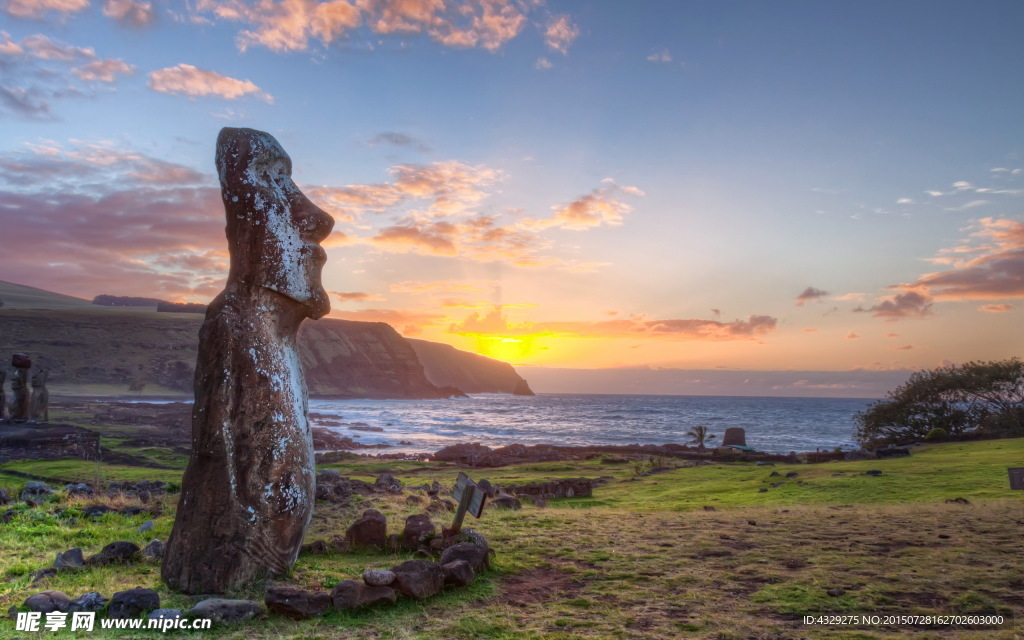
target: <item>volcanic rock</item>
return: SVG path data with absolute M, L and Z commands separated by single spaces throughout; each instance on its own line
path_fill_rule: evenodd
M 311 592 L 289 587 L 275 587 L 268 590 L 265 597 L 265 601 L 268 611 L 298 620 L 321 616 L 325 613 L 332 602 L 330 594 L 323 592 Z
M 46 590 L 28 597 L 23 604 L 31 611 L 44 613 L 59 612 L 67 612 L 70 603 L 70 599 L 67 595 L 60 591 L 52 590 Z
M 394 602 L 398 599 L 395 590 L 386 586 L 370 586 L 356 580 L 346 580 L 338 583 L 331 592 L 331 597 L 335 608 L 339 610 L 351 610 L 375 605 L 384 602 Z
M 152 590 L 143 588 L 134 588 L 134 589 L 118 592 L 113 595 L 108 606 L 108 617 L 113 619 L 134 618 L 140 617 L 143 613 L 160 608 L 160 599 L 158 593 Z
M 249 600 L 211 598 L 199 602 L 187 612 L 186 617 L 211 619 L 215 623 L 238 622 L 244 621 L 263 614 L 263 608 L 256 602 Z
M 346 533 L 346 537 L 352 548 L 365 547 L 374 547 L 381 548 L 385 547 L 387 540 L 387 535 L 386 531 L 387 521 L 385 516 L 375 509 L 364 510 L 363 516 L 349 527 Z
M 394 584 L 395 590 L 402 595 L 416 599 L 423 599 L 439 593 L 443 589 L 445 581 L 445 575 L 438 563 L 422 560 L 409 560 L 391 568 L 396 577 Z

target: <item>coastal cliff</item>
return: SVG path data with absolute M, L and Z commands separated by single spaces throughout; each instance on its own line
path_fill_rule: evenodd
M 69 297 L 46 299 L 48 292 L 18 286 L 18 292 L 38 292 L 38 299 L 0 309 L 0 355 L 21 352 L 30 354 L 36 366 L 50 369 L 51 388 L 58 394 L 101 396 L 138 394 L 145 395 L 191 395 L 198 343 L 198 332 L 204 316 L 193 313 L 158 313 L 150 309 L 116 309 L 97 307 Z M 489 392 L 512 393 L 517 387 L 529 389 L 510 365 L 436 343 L 406 340 L 388 324 L 330 319 L 304 322 L 299 334 L 299 352 L 311 397 L 362 398 L 439 398 L 457 394 L 453 386 L 470 393 Z M 49 308 L 38 308 L 43 303 L 53 303 Z M 79 304 L 66 304 L 66 299 Z
M 415 351 L 423 365 L 427 378 L 434 384 L 440 386 L 453 386 L 467 393 L 505 393 L 530 396 L 534 395 L 527 382 L 515 370 L 510 364 L 483 356 L 459 350 L 450 345 L 416 339 L 405 339 Z

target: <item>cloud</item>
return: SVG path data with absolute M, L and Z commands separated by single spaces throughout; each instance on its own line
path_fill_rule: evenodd
M 478 281 L 442 280 L 440 281 L 403 281 L 389 286 L 389 291 L 397 293 L 428 294 L 469 293 L 481 293 L 494 285 L 489 281 Z
M 384 300 L 383 296 L 377 294 L 373 294 L 362 292 L 331 292 L 331 294 L 337 297 L 342 302 L 356 302 L 379 301 Z
M 57 13 L 66 15 L 82 11 L 90 5 L 89 0 L 3 0 L 4 11 L 15 18 L 40 19 L 51 13 Z
M 40 287 L 56 282 L 85 294 L 118 293 L 179 299 L 190 296 L 208 299 L 221 289 L 227 268 L 224 250 L 223 207 L 212 177 L 129 150 L 82 143 L 69 148 L 50 143 L 25 151 L 0 154 L 0 222 L 6 247 L 16 248 L 18 259 L 8 265 L 5 278 Z
M 1024 298 L 1024 221 L 1006 219 L 983 218 L 975 223 L 975 231 L 968 240 L 968 244 L 940 253 L 940 259 L 947 258 L 954 268 L 949 270 L 925 274 L 912 283 L 897 285 L 893 288 L 913 288 L 927 291 L 929 295 L 940 300 Z M 956 254 L 965 256 L 961 260 Z
M 818 332 L 818 328 L 805 328 L 801 331 L 808 333 L 813 333 Z
M 920 317 L 931 315 L 932 298 L 915 291 L 907 291 L 884 299 L 870 308 L 856 307 L 853 312 L 870 312 L 875 317 L 894 319 L 909 317 Z
M 380 246 L 395 247 L 405 247 L 417 253 L 432 255 L 454 256 L 459 254 L 453 238 L 457 229 L 453 224 L 446 222 L 436 222 L 420 226 L 411 222 L 405 225 L 399 225 L 383 228 L 370 241 Z
M 383 132 L 373 137 L 366 142 L 371 146 L 377 146 L 382 144 L 386 144 L 394 146 L 415 148 L 417 150 L 423 152 L 428 152 L 432 149 L 414 138 L 406 134 L 397 132 Z
M 661 63 L 670 63 L 673 59 L 667 48 L 663 48 L 662 50 L 656 51 L 648 56 L 647 55 L 647 60 L 652 62 Z
M 136 27 L 142 27 L 154 24 L 156 17 L 151 2 L 142 0 L 107 0 L 102 10 L 104 15 L 114 19 L 127 26 Z
M 96 60 L 88 63 L 80 67 L 72 69 L 72 73 L 84 81 L 112 83 L 116 81 L 118 75 L 129 74 L 133 72 L 135 67 L 119 59 L 110 59 L 106 60 Z
M 539 57 L 534 64 L 534 68 L 539 70 L 543 70 L 552 69 L 553 65 L 550 60 L 544 57 Z
M 978 308 L 979 312 L 980 311 L 991 313 L 999 313 L 1008 312 L 1016 308 L 1011 304 L 1005 304 L 992 304 L 984 305 Z
M 450 324 L 448 332 L 459 335 L 518 337 L 556 336 L 570 338 L 607 338 L 650 339 L 676 341 L 698 340 L 709 341 L 756 340 L 760 337 L 775 330 L 777 319 L 769 316 L 751 316 L 746 320 L 737 320 L 727 323 L 714 320 L 698 319 L 650 319 L 643 315 L 603 321 L 567 321 L 510 323 L 499 305 L 485 314 L 475 313 L 469 315 L 462 322 Z
M 554 216 L 544 219 L 522 219 L 521 227 L 531 230 L 542 230 L 552 228 L 560 228 L 570 230 L 584 230 L 603 225 L 616 226 L 622 224 L 623 216 L 632 211 L 632 206 L 619 199 L 620 194 L 635 195 L 644 195 L 642 191 L 633 186 L 621 186 L 609 179 L 604 179 L 605 186 L 595 189 L 589 194 L 580 197 L 569 203 L 552 207 Z
M 910 344 L 900 346 L 896 347 L 891 347 L 890 350 L 894 350 L 905 351 L 913 350 L 915 348 L 914 346 Z
M 850 331 L 845 336 L 846 339 L 856 339 L 860 338 L 860 335 Z
M 175 66 L 150 72 L 149 88 L 162 93 L 187 95 L 191 98 L 213 96 L 229 100 L 236 100 L 251 93 L 269 103 L 273 103 L 273 97 L 265 93 L 251 81 L 234 79 L 209 70 L 200 69 L 194 66 L 182 63 Z
M 577 26 L 572 23 L 570 16 L 564 15 L 553 16 L 549 21 L 544 32 L 546 45 L 551 49 L 567 56 L 569 47 L 579 34 L 579 30 Z
M 26 53 L 34 57 L 45 60 L 70 62 L 79 59 L 95 58 L 95 52 L 92 48 L 67 45 L 54 41 L 42 34 L 35 34 L 26 37 L 21 44 Z
M 199 0 L 194 18 L 202 19 L 211 14 L 219 19 L 243 23 L 250 27 L 238 33 L 237 44 L 242 51 L 255 44 L 277 52 L 306 50 L 314 39 L 325 46 L 363 27 L 376 34 L 410 34 L 423 33 L 442 45 L 457 48 L 479 47 L 489 51 L 496 51 L 505 43 L 518 35 L 526 21 L 526 14 L 531 8 L 529 4 L 507 0 L 330 0 L 321 2 L 314 0 L 259 0 L 252 2 L 241 0 Z
M 819 299 L 829 295 L 829 292 L 809 286 L 796 297 L 796 306 L 803 306 L 806 302 Z

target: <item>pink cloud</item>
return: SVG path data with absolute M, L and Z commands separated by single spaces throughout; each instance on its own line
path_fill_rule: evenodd
M 577 26 L 573 24 L 568 15 L 560 15 L 552 18 L 548 23 L 545 30 L 545 42 L 548 47 L 567 56 L 569 47 L 579 34 L 579 30 Z
M 89 0 L 5 0 L 4 5 L 4 11 L 11 16 L 19 18 L 40 19 L 50 13 L 69 14 L 81 11 L 89 6 Z
M 72 73 L 84 81 L 91 81 L 111 83 L 116 81 L 118 75 L 130 74 L 134 71 L 135 67 L 119 59 L 109 59 L 107 60 L 98 60 L 90 62 L 80 67 L 72 69 Z
M 1005 304 L 992 304 L 984 305 L 978 308 L 981 311 L 991 313 L 999 313 L 1008 312 L 1016 308 L 1011 304 Z
M 149 88 L 162 93 L 187 95 L 192 98 L 212 96 L 230 100 L 236 100 L 247 95 L 254 95 L 269 103 L 273 103 L 273 97 L 263 91 L 251 81 L 231 78 L 218 73 L 182 63 L 175 66 L 150 72 Z
M 870 312 L 875 317 L 894 319 L 909 317 L 920 317 L 931 315 L 932 298 L 912 290 L 883 299 L 878 303 L 868 308 L 858 307 L 853 311 L 858 312 Z
M 803 306 L 806 302 L 819 299 L 828 295 L 829 295 L 829 292 L 808 286 L 807 288 L 796 297 L 796 306 Z
M 540 230 L 552 228 L 562 228 L 570 230 L 583 230 L 603 225 L 616 226 L 622 224 L 623 216 L 632 211 L 632 207 L 618 198 L 619 194 L 642 195 L 644 193 L 635 187 L 618 185 L 609 179 L 605 179 L 605 186 L 595 189 L 589 194 L 582 196 L 567 204 L 551 207 L 555 212 L 551 218 L 543 219 L 525 219 L 520 222 L 522 227 L 531 230 Z
M 155 22 L 156 16 L 151 2 L 143 0 L 107 0 L 103 8 L 103 14 L 125 25 L 135 27 L 142 27 L 150 25 Z
M 362 292 L 330 292 L 342 302 L 356 302 L 379 301 L 385 300 L 381 295 Z

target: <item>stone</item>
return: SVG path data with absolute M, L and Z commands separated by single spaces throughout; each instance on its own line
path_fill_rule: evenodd
M 199 602 L 186 613 L 187 617 L 209 619 L 216 623 L 222 623 L 241 622 L 263 614 L 263 608 L 256 602 L 248 600 L 211 598 Z
M 35 571 L 30 574 L 30 580 L 32 585 L 34 585 L 42 582 L 57 575 L 58 571 L 56 568 L 50 567 Z
M 79 548 L 73 548 L 66 551 L 58 553 L 52 566 L 59 571 L 76 570 L 85 566 L 85 563 L 82 550 Z
M 834 597 L 839 597 L 845 594 L 847 592 L 843 589 L 839 588 L 829 589 L 826 591 L 827 595 Z
M 141 552 L 144 558 L 155 560 L 162 560 L 165 549 L 165 544 L 158 539 L 153 539 L 143 548 Z
M 12 421 L 21 422 L 28 421 L 30 414 L 30 403 L 29 370 L 31 366 L 31 360 L 27 355 L 18 353 L 13 355 L 12 364 L 15 368 L 11 382 L 12 398 L 12 403 L 9 408 L 10 417 Z
M 321 555 L 327 553 L 329 549 L 327 541 L 322 540 L 316 540 L 314 542 L 302 545 L 300 549 L 300 554 L 306 554 Z
M 113 511 L 109 506 L 102 504 L 98 505 L 94 505 L 83 509 L 83 516 L 96 518 L 101 516 L 106 513 Z
M 799 473 L 795 471 L 790 471 L 785 474 L 786 479 L 787 478 L 791 478 L 796 477 L 800 474 Z
M 347 552 L 350 548 L 350 542 L 345 537 L 338 535 L 334 535 L 328 543 L 330 550 L 337 552 Z
M 148 520 L 137 528 L 136 533 L 143 533 L 151 531 L 154 527 L 154 520 Z
M 266 592 L 265 601 L 268 611 L 297 620 L 307 619 L 324 615 L 332 603 L 331 595 L 325 592 L 311 592 L 289 587 L 273 587 Z
M 334 607 L 339 610 L 353 610 L 371 606 L 385 602 L 394 603 L 397 599 L 397 592 L 389 586 L 370 586 L 356 580 L 346 580 L 338 583 L 331 592 L 331 596 Z
M 105 546 L 99 553 L 89 557 L 85 560 L 85 564 L 89 566 L 102 566 L 112 564 L 129 562 L 138 558 L 140 551 L 138 545 L 128 541 L 116 541 Z
M 386 517 L 375 509 L 369 509 L 363 512 L 362 517 L 350 526 L 346 532 L 346 538 L 350 544 L 351 548 L 367 547 L 384 548 L 387 542 L 387 534 L 386 530 L 387 522 Z
M 522 505 L 519 499 L 510 495 L 504 494 L 496 497 L 489 501 L 489 506 L 496 508 L 500 508 L 518 510 L 522 508 Z
M 760 493 L 764 493 L 768 491 L 768 489 L 766 488 L 759 488 L 758 491 Z
M 29 413 L 29 420 L 35 422 L 48 422 L 48 400 L 49 396 L 46 384 L 48 376 L 48 370 L 44 369 L 38 369 L 33 374 L 31 378 L 32 393 L 30 402 Z
M 147 619 L 152 620 L 176 620 L 184 618 L 184 613 L 179 609 L 155 609 L 147 615 Z
M 450 547 L 443 552 L 438 563 L 444 565 L 461 560 L 467 562 L 474 572 L 478 573 L 489 568 L 490 557 L 493 552 L 485 546 L 471 543 L 459 543 Z
M 374 483 L 378 490 L 395 493 L 401 492 L 402 488 L 402 483 L 389 474 L 385 473 L 381 473 L 376 479 Z
M 68 612 L 97 612 L 103 609 L 108 604 L 109 599 L 97 592 L 88 592 L 70 601 L 68 608 Z
M 734 445 L 741 446 L 747 446 L 745 438 L 745 430 L 742 428 L 736 427 L 726 428 L 724 433 L 721 447 Z
M 95 493 L 93 487 L 85 483 L 70 483 L 65 485 L 65 491 L 68 496 L 77 496 L 92 497 Z
M 44 482 L 34 481 L 30 481 L 26 483 L 21 495 L 22 501 L 30 501 L 39 502 L 44 501 L 53 494 L 54 488 Z
M 369 586 L 390 586 L 395 580 L 395 576 L 394 572 L 386 570 L 368 570 L 363 573 L 362 577 L 365 584 Z
M 482 479 L 477 482 L 477 489 L 485 494 L 488 498 L 492 498 L 496 495 L 497 491 L 490 481 L 486 479 Z
M 875 469 L 871 470 L 868 470 L 864 472 L 864 474 L 870 476 L 874 476 L 876 477 L 882 475 L 882 471 L 880 470 Z
M 160 609 L 160 599 L 158 593 L 154 590 L 142 588 L 135 588 L 118 592 L 113 595 L 109 603 L 107 613 L 108 618 L 119 619 L 134 619 L 152 610 Z
M 782 474 L 780 474 L 776 471 L 772 471 L 769 475 L 769 477 L 778 477 Z
M 0 505 L 4 505 L 9 504 L 12 500 L 7 490 L 3 489 L 0 489 Z M 0 389 L 0 395 L 2 395 L 2 389 Z
M 405 526 L 400 538 L 400 546 L 405 549 L 416 550 L 422 545 L 429 543 L 430 538 L 434 536 L 436 532 L 436 527 L 430 519 L 429 515 L 423 514 L 415 514 L 406 518 Z
M 194 386 L 192 454 L 182 481 L 181 495 L 161 574 L 169 587 L 188 593 L 220 593 L 246 585 L 262 575 L 285 575 L 296 561 L 315 501 L 315 461 L 308 412 L 308 394 L 296 347 L 297 331 L 305 318 L 319 319 L 330 311 L 329 298 L 320 281 L 326 253 L 319 245 L 332 231 L 334 220 L 305 196 L 291 178 L 291 160 L 272 135 L 251 129 L 223 128 L 217 140 L 216 162 L 226 216 L 226 233 L 231 264 L 224 290 L 209 304 L 200 334 Z
M 48 590 L 29 596 L 22 605 L 32 611 L 44 613 L 59 612 L 67 612 L 71 600 L 66 594 L 60 591 L 52 590 Z
M 451 585 L 459 587 L 464 587 L 470 585 L 475 579 L 475 574 L 469 563 L 464 560 L 457 560 L 440 566 L 444 574 L 444 581 L 446 585 Z
M 425 599 L 438 593 L 443 589 L 445 581 L 445 575 L 438 563 L 425 560 L 409 560 L 393 567 L 391 571 L 395 574 L 394 588 L 399 594 L 416 599 Z

